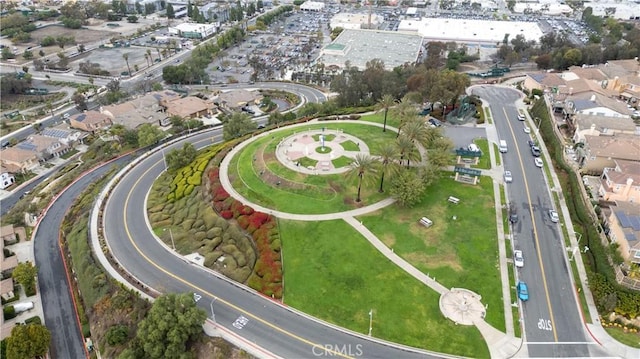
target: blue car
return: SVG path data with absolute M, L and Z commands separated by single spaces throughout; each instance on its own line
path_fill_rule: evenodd
M 517 294 L 520 300 L 525 301 L 529 299 L 528 289 L 526 283 L 524 282 L 519 281 L 516 286 Z

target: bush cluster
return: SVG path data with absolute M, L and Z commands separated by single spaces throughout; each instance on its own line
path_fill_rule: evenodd
M 212 158 L 217 154 L 220 149 L 220 146 L 213 146 L 203 152 L 198 154 L 195 160 L 177 172 L 170 186 L 171 190 L 168 196 L 169 201 L 173 202 L 191 194 L 194 188 L 201 184 L 204 171 Z
M 258 250 L 258 256 L 254 270 L 249 279 L 248 286 L 268 296 L 278 299 L 282 297 L 282 280 L 281 243 L 275 218 L 270 215 L 256 211 L 249 206 L 244 205 L 232 197 L 223 189 L 219 179 L 219 167 L 213 167 L 208 174 L 213 207 L 222 217 L 228 220 L 234 219 L 243 230 L 250 234 L 254 241 Z

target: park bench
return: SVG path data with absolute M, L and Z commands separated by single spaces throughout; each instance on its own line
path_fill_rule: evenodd
M 448 199 L 448 201 L 454 204 L 458 204 L 460 201 L 460 199 L 452 196 L 449 196 Z
M 426 217 L 422 217 L 419 222 L 426 227 L 429 227 L 433 225 L 433 222 L 429 219 Z

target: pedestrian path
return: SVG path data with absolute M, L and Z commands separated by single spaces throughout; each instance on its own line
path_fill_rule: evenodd
M 520 348 L 522 340 L 513 336 L 513 321 L 511 320 L 511 333 L 506 334 L 496 329 L 484 321 L 486 309 L 480 300 L 480 296 L 468 290 L 456 288 L 448 289 L 416 268 L 396 254 L 373 234 L 362 221 L 359 221 L 354 217 L 373 212 L 395 203 L 391 197 L 372 205 L 344 212 L 314 215 L 286 213 L 272 209 L 253 203 L 238 193 L 233 187 L 228 176 L 229 165 L 233 157 L 245 147 L 257 139 L 267 136 L 271 136 L 271 132 L 266 132 L 238 145 L 227 154 L 220 165 L 220 180 L 223 187 L 231 196 L 242 203 L 262 212 L 267 213 L 279 218 L 307 221 L 317 221 L 342 219 L 353 227 L 365 238 L 382 254 L 400 268 L 441 295 L 440 306 L 445 316 L 459 324 L 475 325 L 479 329 L 489 348 L 492 358 L 507 358 L 513 356 Z M 494 179 L 494 183 L 502 178 L 502 171 L 492 170 L 484 170 L 483 175 L 489 175 Z M 496 211 L 501 214 L 498 189 Z M 501 265 L 501 270 L 507 272 L 505 259 Z M 335 123 L 362 122 L 344 120 L 346 121 L 331 121 Z M 506 291 L 510 293 L 508 277 L 507 276 Z M 509 302 L 508 313 L 511 318 L 511 307 Z M 308 126 L 308 123 L 295 125 L 296 126 Z

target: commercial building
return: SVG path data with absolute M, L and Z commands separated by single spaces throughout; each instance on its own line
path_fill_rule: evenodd
M 186 38 L 200 39 L 204 39 L 209 37 L 215 34 L 219 24 L 210 24 L 188 23 L 181 23 L 168 28 L 170 34 L 171 34 Z
M 339 28 L 348 29 L 375 29 L 384 22 L 384 18 L 381 16 L 376 14 L 360 13 L 338 13 L 331 19 L 329 24 L 331 29 Z
M 383 61 L 387 70 L 409 63 L 414 64 L 422 54 L 422 48 L 423 38 L 417 34 L 406 34 L 386 31 L 345 29 L 333 42 L 324 48 L 316 62 L 321 63 L 328 67 L 335 66 L 343 69 L 346 62 L 362 70 L 366 68 L 366 63 L 374 59 L 379 59 Z
M 325 4 L 322 2 L 310 1 L 306 1 L 301 5 L 300 6 L 300 10 L 303 11 L 307 11 L 318 12 L 325 8 Z
M 544 34 L 538 25 L 533 22 L 509 21 L 496 21 L 465 19 L 437 18 L 423 18 L 419 20 L 414 19 L 402 20 L 398 27 L 398 32 L 412 32 L 420 35 L 429 41 L 441 41 L 445 42 L 452 41 L 463 44 L 475 45 L 473 44 L 495 46 L 501 44 L 507 34 L 509 41 L 519 35 L 523 35 L 527 41 L 538 41 Z

